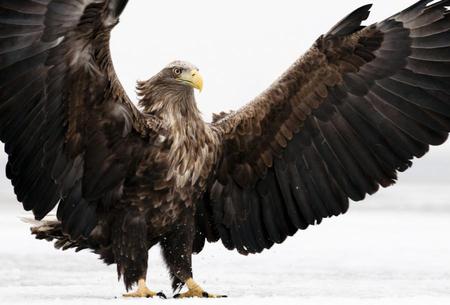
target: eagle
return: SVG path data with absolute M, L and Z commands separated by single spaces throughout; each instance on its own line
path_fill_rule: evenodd
M 1 0 L 0 5 L 0 137 L 8 157 L 6 175 L 12 182 L 17 199 L 40 223 L 31 229 L 36 238 L 51 241 L 60 249 L 91 250 L 107 264 L 115 264 L 128 292 L 137 284 L 137 290 L 124 295 L 130 297 L 165 296 L 149 289 L 146 282 L 148 250 L 159 243 L 175 290 L 186 286 L 188 290 L 176 297 L 222 297 L 207 292 L 193 280 L 191 255 L 201 252 L 206 242 L 221 241 L 226 248 L 244 255 L 258 253 L 327 218 L 343 214 L 349 209 L 349 200 L 358 201 L 396 182 L 398 173 L 411 167 L 413 159 L 423 157 L 431 147 L 445 143 L 450 131 L 450 24 L 449 1 L 423 0 L 383 21 L 367 26 L 361 24 L 369 16 L 371 5 L 364 6 L 351 13 L 313 43 L 312 47 L 266 90 L 239 110 L 215 115 L 212 122 L 204 122 L 196 104 L 194 91 L 204 86 L 198 67 L 183 61 L 172 62 L 151 78 L 137 83 L 139 100 L 136 106 L 127 95 L 115 72 L 109 46 L 110 37 L 128 0 Z M 57 206 L 56 220 L 43 219 Z

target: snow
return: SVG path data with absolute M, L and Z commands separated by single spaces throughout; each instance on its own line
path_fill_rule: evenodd
M 19 209 L 3 208 L 15 206 L 14 202 L 1 200 L 2 214 L 0 221 L 0 304 L 149 304 L 284 304 L 431 304 L 450 304 L 450 195 L 445 185 L 424 187 L 416 185 L 404 185 L 384 191 L 362 204 L 354 204 L 347 215 L 327 220 L 319 226 L 309 228 L 261 255 L 244 257 L 224 249 L 221 244 L 210 245 L 199 255 L 194 257 L 194 276 L 210 293 L 226 293 L 230 298 L 215 300 L 194 299 L 190 300 L 122 299 L 123 285 L 117 282 L 115 267 L 103 265 L 96 256 L 86 251 L 80 253 L 55 251 L 50 243 L 34 240 L 29 234 L 27 225 L 18 219 L 25 214 Z M 151 288 L 171 296 L 170 282 L 157 248 L 150 250 L 148 278 Z

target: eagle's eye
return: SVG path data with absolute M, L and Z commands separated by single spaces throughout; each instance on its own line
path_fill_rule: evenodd
M 174 75 L 177 76 L 181 75 L 182 71 L 180 68 L 174 68 L 173 71 Z

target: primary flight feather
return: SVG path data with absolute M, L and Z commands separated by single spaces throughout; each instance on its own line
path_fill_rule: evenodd
M 138 83 L 139 108 L 131 102 L 116 76 L 109 49 L 110 34 L 128 0 L 2 0 L 0 4 L 0 138 L 9 157 L 6 172 L 13 185 L 18 200 L 40 221 L 57 205 L 57 221 L 46 221 L 31 230 L 39 239 L 54 240 L 57 248 L 91 249 L 108 264 L 116 264 L 119 276 L 123 277 L 127 290 L 137 283 L 138 291 L 125 295 L 135 297 L 157 296 L 145 286 L 148 250 L 159 242 L 175 288 L 187 285 L 189 290 L 178 297 L 220 297 L 206 292 L 192 279 L 191 255 L 201 251 L 205 243 L 221 240 L 226 247 L 244 254 L 260 252 L 325 218 L 346 213 L 350 200 L 361 201 L 366 195 L 395 183 L 398 172 L 410 168 L 412 159 L 424 156 L 430 146 L 445 143 L 450 129 L 450 15 L 447 9 L 450 1 L 420 1 L 402 12 L 371 26 L 360 25 L 369 15 L 370 4 L 350 14 L 324 35 L 268 89 L 239 111 L 215 115 L 212 123 L 203 122 L 195 101 L 194 89 L 202 90 L 203 82 L 198 68 L 187 62 L 175 61 L 148 80 Z

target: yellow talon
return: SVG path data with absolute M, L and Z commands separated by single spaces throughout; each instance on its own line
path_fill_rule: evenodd
M 162 292 L 157 293 L 152 291 L 147 287 L 145 279 L 140 279 L 138 282 L 138 287 L 136 291 L 131 293 L 123 294 L 123 297 L 132 298 L 152 298 L 156 296 L 163 298 L 167 298 L 166 297 Z
M 192 278 L 186 281 L 186 286 L 188 287 L 188 291 L 184 293 L 178 294 L 175 295 L 174 298 L 191 298 L 195 297 L 202 298 L 224 298 L 228 296 L 224 295 L 217 295 L 208 293 L 204 291 Z

